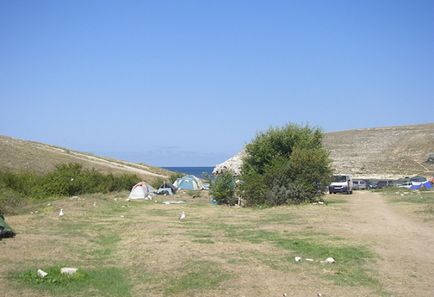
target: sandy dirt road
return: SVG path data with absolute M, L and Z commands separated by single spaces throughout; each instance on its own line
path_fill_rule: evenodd
M 367 243 L 380 257 L 377 261 L 379 277 L 386 291 L 392 293 L 392 296 L 434 296 L 434 227 L 432 222 L 425 222 L 413 212 L 409 212 L 399 208 L 396 204 L 388 202 L 386 197 L 377 193 L 359 191 L 348 198 L 350 219 L 344 221 L 340 227 L 334 226 L 336 232 L 342 233 L 349 237 L 355 237 L 359 240 Z

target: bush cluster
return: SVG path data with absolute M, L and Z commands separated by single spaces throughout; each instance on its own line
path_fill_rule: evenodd
M 216 177 L 211 184 L 210 193 L 215 200 L 219 204 L 223 204 L 234 205 L 237 203 L 237 199 L 235 196 L 235 190 L 236 186 L 235 183 L 234 178 L 231 172 L 227 171 Z
M 40 175 L 28 172 L 24 173 L 0 172 L 0 212 L 9 212 L 14 208 L 21 204 L 25 198 L 39 199 L 54 196 L 70 196 L 88 193 L 95 193 L 99 192 L 104 193 L 125 190 L 130 190 L 140 179 L 135 175 L 121 175 L 103 174 L 93 169 L 85 169 L 79 164 L 72 163 L 58 165 L 55 170 L 44 175 Z
M 247 205 L 268 205 L 272 206 L 293 203 L 300 203 L 313 200 L 323 194 L 324 185 L 329 183 L 331 175 L 330 162 L 327 151 L 322 146 L 323 135 L 321 131 L 307 126 L 302 127 L 294 124 L 290 124 L 282 128 L 273 128 L 258 134 L 253 141 L 246 146 L 246 156 L 243 161 L 241 178 L 244 182 L 241 188 L 241 194 Z

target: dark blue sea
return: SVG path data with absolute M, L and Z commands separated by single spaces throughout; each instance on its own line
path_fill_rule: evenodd
M 211 175 L 214 168 L 215 167 L 161 167 L 163 168 L 172 171 L 183 173 L 191 175 L 194 175 L 198 177 L 204 177 L 204 173 Z

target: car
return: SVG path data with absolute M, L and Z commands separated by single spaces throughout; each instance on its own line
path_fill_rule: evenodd
M 333 175 L 333 180 L 331 184 L 329 186 L 329 193 L 332 194 L 339 193 L 343 193 L 352 194 L 353 188 L 353 181 L 351 175 L 345 174 L 341 174 L 343 175 Z
M 353 190 L 366 190 L 368 187 L 367 182 L 364 180 L 353 180 Z
M 377 182 L 376 189 L 381 189 L 394 186 L 393 181 L 391 180 L 381 180 Z

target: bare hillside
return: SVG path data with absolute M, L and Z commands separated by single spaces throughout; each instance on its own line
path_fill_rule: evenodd
M 99 171 L 104 173 L 123 174 L 135 174 L 147 181 L 154 180 L 158 178 L 166 178 L 171 172 L 159 168 L 121 161 L 104 158 L 49 145 L 36 142 L 25 141 L 3 136 L 0 136 L 0 170 L 17 171 L 26 171 L 28 170 L 43 173 L 53 170 L 57 164 L 68 163 L 79 163 L 86 168 L 94 168 Z
M 424 124 L 426 125 L 403 126 L 353 130 L 328 133 L 325 136 L 325 146 L 329 149 L 334 169 L 338 172 L 342 172 L 351 173 L 355 176 L 362 177 L 382 177 L 380 178 L 409 176 L 418 174 L 425 175 L 432 175 L 434 172 L 434 164 L 426 162 L 428 154 L 434 151 L 434 124 Z
M 426 162 L 430 153 L 434 153 L 434 123 L 432 124 L 364 129 L 327 133 L 325 134 L 324 145 L 330 152 L 333 168 L 336 173 L 350 173 L 354 176 L 360 178 L 399 178 L 407 176 L 420 175 L 434 175 L 434 163 L 430 163 Z M 223 163 L 216 165 L 214 172 L 217 173 L 229 169 L 239 173 L 245 151 L 243 149 L 241 152 Z

